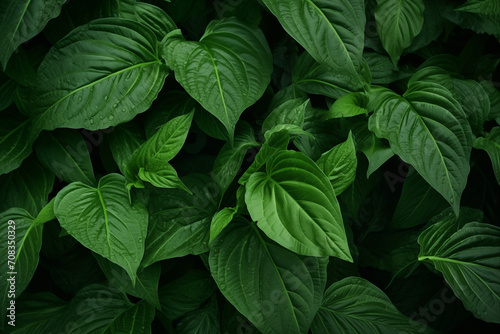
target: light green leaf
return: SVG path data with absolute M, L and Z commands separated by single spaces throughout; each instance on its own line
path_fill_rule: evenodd
M 466 184 L 470 168 L 469 164 L 472 136 L 470 127 L 462 108 L 445 87 L 433 82 L 417 82 L 411 82 L 409 89 L 402 97 L 390 91 L 381 91 L 377 99 L 377 108 L 369 120 L 369 129 L 379 137 L 388 139 L 392 150 L 404 161 L 412 165 L 423 178 L 447 200 L 457 213 L 460 205 L 460 198 Z
M 364 2 L 359 0 L 350 1 L 346 0 L 331 1 L 319 0 L 290 0 L 286 1 L 268 0 L 262 1 L 277 18 L 287 33 L 300 43 L 311 56 L 319 63 L 328 66 L 334 73 L 340 73 L 345 83 L 341 87 L 353 87 L 357 90 L 364 88 L 368 82 L 363 76 L 364 72 L 369 71 L 363 57 L 365 20 Z
M 44 132 L 37 141 L 35 145 L 35 151 L 40 162 L 48 169 L 55 173 L 57 177 L 68 183 L 79 181 L 89 185 L 95 185 L 96 183 L 87 145 L 85 141 L 79 133 L 75 131 L 63 129 L 52 132 Z
M 39 260 L 39 254 L 42 243 L 42 236 L 43 226 L 34 226 L 33 221 L 34 218 L 25 210 L 20 208 L 12 208 L 8 210 L 0 213 L 0 228 L 4 239 L 0 244 L 0 252 L 2 256 L 0 260 L 0 291 L 2 291 L 0 299 L 1 313 L 0 328 L 2 328 L 3 324 L 11 319 L 6 317 L 7 309 L 10 305 L 10 301 L 18 298 L 28 285 L 36 270 Z
M 41 131 L 33 126 L 32 120 L 23 116 L 20 112 L 14 109 L 8 109 L 0 112 L 0 175 L 13 171 L 20 166 L 23 160 L 29 156 L 32 151 L 32 146 Z
M 96 20 L 75 29 L 55 45 L 48 53 L 39 67 L 35 83 L 29 90 L 26 104 L 23 108 L 25 113 L 36 116 L 37 125 L 44 129 L 49 130 L 61 127 L 95 130 L 107 128 L 130 120 L 136 115 L 148 109 L 162 87 L 169 70 L 158 58 L 156 36 L 147 28 L 133 21 L 116 18 L 105 18 Z
M 148 222 L 147 210 L 141 202 L 130 205 L 124 177 L 117 174 L 108 174 L 99 180 L 97 188 L 91 187 L 80 182 L 74 182 L 64 188 L 57 194 L 54 206 L 55 215 L 64 229 L 84 246 L 115 263 L 125 269 L 135 284 L 136 273 L 144 253 L 144 241 L 146 237 Z
M 228 208 L 226 207 L 216 213 L 212 218 L 210 228 L 210 236 L 209 243 L 211 243 L 222 231 L 233 219 L 233 218 L 238 211 L 238 208 Z
M 323 333 L 327 334 L 332 333 L 354 333 L 358 334 L 371 333 L 409 333 L 424 332 L 415 324 L 416 322 L 408 318 L 404 315 L 395 307 L 387 296 L 377 287 L 365 279 L 356 277 L 348 277 L 331 285 L 325 292 L 322 305 L 317 314 L 311 327 L 312 333 L 317 334 Z
M 368 104 L 368 99 L 366 95 L 362 93 L 351 93 L 343 96 L 336 100 L 330 108 L 328 113 L 329 114 L 325 115 L 325 119 L 347 117 L 351 117 L 364 114 L 368 114 L 367 106 Z
M 157 187 L 163 187 L 167 188 L 176 187 L 187 190 L 179 179 L 175 170 L 168 162 L 180 151 L 187 137 L 191 124 L 194 112 L 190 112 L 189 114 L 178 116 L 164 124 L 155 134 L 134 151 L 126 170 L 126 174 L 129 184 L 132 184 L 138 176 L 143 180 L 151 183 Z
M 310 102 L 308 98 L 305 102 L 303 98 L 294 99 L 288 100 L 281 104 L 272 111 L 267 117 L 264 121 L 262 125 L 262 134 L 269 130 L 278 125 L 287 124 L 295 125 L 301 128 L 304 122 L 305 109 Z
M 469 0 L 458 8 L 455 10 L 463 11 L 480 14 L 491 15 L 500 15 L 500 3 L 496 0 Z
M 45 224 L 45 223 L 50 221 L 56 219 L 54 212 L 54 206 L 55 198 L 52 198 L 49 203 L 45 206 L 43 208 L 36 217 L 33 221 L 33 226 L 35 227 L 39 225 Z
M 21 44 L 29 40 L 36 35 L 41 32 L 49 20 L 59 15 L 62 6 L 66 0 L 4 0 L 0 2 L 0 36 L 2 36 L 2 46 L 0 49 L 0 62 L 5 70 L 12 54 Z
M 263 236 L 253 223 L 246 222 L 227 226 L 211 245 L 209 259 L 210 269 L 213 277 L 222 293 L 231 304 L 246 317 L 263 333 L 307 333 L 314 316 L 321 302 L 321 296 L 326 283 L 326 270 L 328 258 L 317 258 L 300 256 L 273 243 Z
M 281 245 L 301 255 L 320 256 L 333 256 L 352 262 L 339 205 L 330 181 L 316 164 L 304 154 L 294 151 L 282 151 L 266 162 L 266 171 L 252 174 L 248 180 L 246 187 L 245 201 L 252 219 L 258 223 L 258 227 L 263 230 L 266 235 Z
M 482 149 L 486 151 L 490 157 L 492 164 L 493 170 L 498 184 L 500 185 L 500 127 L 497 126 L 492 129 L 490 133 L 488 133 L 485 137 L 481 137 L 477 138 L 474 142 L 473 147 L 478 149 Z
M 253 104 L 261 97 L 270 81 L 270 77 L 272 70 L 272 56 L 266 40 L 262 32 L 256 27 L 245 24 L 233 18 L 213 21 L 209 25 L 199 42 L 189 41 L 184 40 L 179 30 L 174 31 L 166 36 L 162 43 L 162 55 L 170 67 L 174 70 L 176 79 L 194 99 L 198 101 L 203 107 L 220 120 L 227 130 L 230 140 L 232 140 L 236 123 L 244 110 Z
M 384 48 L 390 56 L 396 66 L 404 49 L 410 46 L 415 36 L 417 36 L 422 28 L 424 22 L 424 18 L 423 14 L 425 6 L 422 0 L 413 0 L 409 1 L 403 0 L 377 0 L 377 6 L 375 9 L 375 17 L 377 25 L 377 29 Z
M 149 212 L 150 220 L 145 253 L 142 266 L 146 267 L 161 260 L 185 256 L 189 254 L 197 255 L 208 251 L 208 246 L 210 231 L 210 221 L 216 211 L 220 194 L 218 185 L 208 177 L 201 175 L 189 175 L 182 180 L 192 192 L 192 195 L 180 189 L 157 189 L 152 193 L 149 205 Z
M 23 208 L 33 216 L 36 216 L 48 202 L 48 196 L 52 189 L 54 184 L 54 175 L 42 166 L 33 156 L 24 161 L 21 167 L 5 175 L 0 175 L 0 212 L 7 210 L 13 207 Z
M 357 166 L 356 149 L 353 137 L 352 132 L 349 132 L 348 139 L 343 143 L 337 145 L 327 152 L 324 153 L 316 162 L 320 169 L 325 173 L 333 187 L 336 196 L 340 195 L 355 179 Z
M 457 297 L 461 299 L 466 309 L 472 312 L 476 318 L 489 322 L 500 323 L 500 228 L 489 224 L 474 222 L 470 222 L 463 225 L 451 216 L 446 216 L 424 231 L 417 240 L 420 245 L 419 261 L 430 261 L 437 270 L 441 272 Z

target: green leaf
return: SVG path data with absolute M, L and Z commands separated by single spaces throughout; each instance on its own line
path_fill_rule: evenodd
M 404 49 L 411 45 L 414 37 L 418 35 L 422 28 L 424 21 L 424 4 L 422 0 L 403 1 L 397 0 L 377 0 L 377 6 L 375 9 L 375 17 L 377 25 L 377 29 L 384 48 L 390 56 L 396 66 Z
M 130 163 L 133 154 L 141 145 L 145 141 L 145 137 L 143 133 L 142 128 L 135 123 L 130 122 L 125 124 L 122 124 L 114 128 L 113 132 L 107 137 L 109 141 L 109 145 L 113 158 L 124 176 L 127 172 L 127 168 Z
M 372 84 L 388 84 L 398 80 L 404 79 L 411 76 L 411 70 L 407 69 L 406 67 L 396 68 L 392 62 L 390 57 L 374 52 L 364 52 L 363 55 L 369 66 L 372 76 Z
M 100 267 L 108 279 L 110 284 L 119 290 L 135 297 L 143 299 L 157 308 L 160 308 L 160 304 L 158 292 L 158 286 L 161 273 L 161 267 L 159 263 L 138 271 L 135 286 L 132 282 L 126 271 L 117 265 L 94 253 L 94 255 L 98 262 Z
M 477 222 L 469 222 L 462 226 L 453 216 L 446 216 L 421 233 L 418 242 L 420 246 L 419 261 L 430 261 L 437 270 L 441 272 L 457 297 L 461 299 L 466 309 L 472 312 L 476 318 L 489 322 L 500 323 L 500 234 L 500 228 L 496 226 Z
M 155 311 L 153 306 L 145 302 L 140 302 L 131 307 L 124 310 L 117 316 L 102 330 L 102 334 L 124 333 L 151 334 L 151 324 L 155 317 Z
M 403 97 L 389 91 L 381 91 L 378 97 L 377 108 L 369 120 L 369 129 L 379 137 L 388 139 L 392 150 L 404 161 L 412 165 L 423 178 L 447 200 L 457 213 L 460 205 L 460 198 L 466 184 L 468 174 L 470 169 L 469 164 L 472 137 L 471 130 L 461 106 L 457 102 L 446 88 L 436 83 L 430 82 L 413 82 Z
M 170 32 L 178 28 L 177 27 L 173 20 L 160 8 L 148 3 L 138 2 L 134 2 L 129 10 L 120 12 L 119 17 L 133 20 L 142 24 L 147 27 L 156 34 L 157 39 L 160 41 Z
M 192 311 L 186 315 L 182 318 L 180 320 L 176 327 L 176 333 L 183 334 L 220 334 L 221 332 L 220 328 L 219 315 L 219 311 L 217 305 L 216 299 L 212 298 L 210 302 L 204 307 L 198 310 Z
M 24 298 L 16 302 L 16 309 L 17 309 L 15 330 L 10 333 L 14 334 L 23 334 L 40 333 L 44 332 L 46 328 L 53 328 L 59 315 L 64 312 L 67 303 L 51 293 L 47 292 L 38 292 L 38 293 L 31 295 L 25 299 Z
M 54 184 L 54 175 L 46 169 L 34 158 L 30 157 L 24 161 L 21 167 L 7 174 L 0 176 L 0 212 L 7 210 L 13 207 L 24 208 L 31 216 L 36 216 L 48 202 L 48 196 L 52 189 Z
M 265 133 L 269 130 L 278 125 L 287 124 L 295 125 L 299 127 L 303 127 L 304 120 L 305 110 L 310 102 L 308 98 L 305 102 L 303 98 L 298 98 L 285 101 L 274 109 L 264 121 L 262 125 L 262 133 Z
M 124 177 L 117 174 L 108 174 L 99 180 L 97 188 L 91 187 L 80 182 L 74 182 L 64 188 L 57 194 L 54 206 L 55 215 L 64 229 L 84 246 L 125 269 L 135 284 L 136 273 L 144 253 L 144 241 L 146 237 L 148 222 L 147 210 L 142 203 L 129 204 L 129 199 Z
M 220 186 L 222 190 L 227 189 L 238 173 L 246 153 L 248 149 L 259 146 L 260 144 L 256 142 L 253 129 L 247 122 L 239 122 L 236 128 L 237 129 L 233 145 L 227 143 L 221 148 L 213 165 L 212 169 L 211 176 Z
M 75 29 L 55 45 L 46 56 L 38 69 L 37 78 L 28 95 L 28 99 L 23 111 L 30 115 L 36 116 L 37 123 L 42 129 L 50 130 L 61 127 L 76 128 L 84 128 L 90 130 L 104 129 L 130 120 L 136 115 L 148 109 L 162 87 L 169 70 L 158 58 L 156 37 L 150 30 L 139 23 L 124 19 L 107 18 L 96 20 Z
M 1 312 L 0 329 L 6 321 L 10 320 L 6 317 L 7 309 L 10 305 L 10 300 L 17 299 L 26 288 L 33 277 L 39 261 L 39 254 L 42 243 L 42 236 L 43 226 L 34 226 L 33 221 L 34 218 L 25 210 L 20 208 L 12 208 L 8 210 L 0 213 L 0 226 L 4 239 L 0 245 L 0 252 L 3 256 L 0 260 L 1 277 L 0 290 L 2 291 L 0 299 Z
M 317 314 L 311 327 L 312 334 L 327 333 L 406 333 L 423 332 L 415 325 L 415 321 L 411 320 L 404 315 L 395 307 L 387 296 L 377 287 L 365 279 L 356 277 L 348 277 L 331 285 L 325 292 L 322 305 Z
M 469 0 L 458 8 L 455 10 L 463 11 L 480 14 L 491 15 L 500 15 L 500 3 L 496 0 Z
M 57 177 L 68 183 L 79 181 L 89 185 L 95 185 L 96 183 L 87 145 L 85 141 L 80 134 L 74 131 L 65 129 L 52 132 L 44 132 L 37 141 L 35 145 L 35 150 L 40 161 L 46 168 L 54 172 Z
M 207 27 L 205 33 L 199 42 L 189 41 L 184 40 L 179 30 L 169 33 L 162 43 L 162 55 L 170 67 L 174 70 L 176 80 L 185 88 L 188 93 L 213 115 L 223 123 L 232 141 L 236 123 L 244 110 L 253 104 L 261 97 L 270 81 L 270 77 L 272 70 L 272 59 L 270 49 L 262 32 L 256 27 L 245 24 L 233 18 L 213 21 Z
M 50 202 L 45 206 L 43 208 L 33 221 L 33 227 L 44 224 L 52 220 L 56 219 L 54 212 L 54 206 L 55 198 L 52 198 Z
M 446 207 L 446 200 L 441 196 L 416 172 L 413 170 L 408 173 L 403 185 L 403 189 L 389 226 L 402 229 L 413 227 L 427 223 L 429 219 L 440 212 Z
M 23 116 L 20 112 L 14 109 L 8 109 L 0 113 L 0 175 L 13 171 L 20 166 L 23 160 L 29 156 L 32 151 L 32 146 L 41 131 L 33 126 L 32 120 Z
M 158 315 L 171 320 L 175 320 L 199 308 L 204 302 L 208 298 L 216 291 L 216 286 L 210 275 L 207 271 L 195 270 L 190 270 L 184 275 L 177 279 L 162 286 L 159 291 L 161 306 L 161 310 Z
M 217 209 L 219 193 L 218 185 L 208 177 L 201 175 L 190 175 L 182 179 L 193 194 L 178 189 L 157 189 L 152 193 L 148 209 L 150 218 L 146 247 L 142 266 L 146 267 L 158 261 L 166 259 L 185 256 L 189 254 L 197 255 L 208 251 L 208 246 L 210 231 L 210 221 Z
M 8 108 L 14 101 L 14 94 L 17 87 L 15 80 L 11 78 L 7 75 L 4 72 L 0 71 L 0 112 Z
M 222 231 L 233 219 L 238 210 L 237 206 L 236 208 L 224 208 L 216 213 L 212 218 L 210 228 L 210 236 L 209 243 L 211 243 Z
M 328 66 L 333 72 L 341 74 L 345 83 L 343 86 L 353 85 L 358 91 L 367 85 L 368 81 L 359 74 L 368 71 L 366 63 L 361 55 L 364 45 L 365 14 L 363 1 L 357 0 L 352 1 L 342 0 L 335 1 L 313 0 L 291 0 L 287 1 L 263 0 L 264 3 L 277 18 L 287 33 L 303 46 L 306 50 L 318 63 Z
M 0 3 L 0 36 L 2 36 L 2 47 L 0 50 L 0 62 L 5 70 L 12 54 L 21 44 L 29 40 L 42 31 L 49 20 L 59 15 L 62 6 L 66 0 L 53 0 L 49 1 L 43 0 L 5 0 Z
M 336 196 L 340 195 L 349 185 L 353 183 L 356 175 L 357 161 L 355 143 L 353 137 L 352 132 L 349 132 L 348 139 L 343 143 L 337 145 L 327 152 L 326 152 L 320 157 L 316 163 L 328 178 L 333 187 Z
M 477 138 L 474 142 L 473 147 L 477 149 L 481 149 L 486 151 L 490 157 L 492 164 L 493 170 L 498 184 L 500 185 L 500 127 L 496 126 L 485 137 L 481 137 Z
M 343 96 L 336 100 L 330 108 L 328 113 L 325 117 L 325 119 L 347 117 L 351 117 L 364 114 L 368 114 L 367 107 L 368 103 L 368 99 L 366 95 L 362 93 L 350 93 Z
M 258 172 L 251 175 L 246 186 L 245 200 L 252 219 L 258 223 L 258 227 L 263 230 L 266 235 L 281 245 L 301 255 L 320 256 L 333 256 L 352 262 L 339 206 L 331 183 L 318 166 L 310 159 L 301 153 L 293 151 L 284 151 L 279 153 L 266 163 L 266 172 Z
M 307 333 L 314 316 L 321 302 L 321 296 L 326 283 L 326 269 L 328 258 L 303 257 L 276 245 L 263 236 L 253 223 L 230 224 L 211 244 L 209 260 L 212 275 L 223 295 L 246 317 L 263 333 Z
M 167 188 L 178 187 L 185 190 L 188 190 L 179 179 L 175 170 L 168 162 L 175 157 L 182 147 L 187 137 L 191 124 L 193 116 L 193 111 L 188 114 L 176 117 L 166 123 L 150 138 L 134 151 L 127 168 L 126 175 L 129 183 L 133 183 L 137 177 L 145 181 L 151 182 L 154 186 Z

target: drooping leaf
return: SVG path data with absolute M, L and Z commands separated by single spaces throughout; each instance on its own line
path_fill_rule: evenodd
M 349 133 L 348 139 L 343 143 L 337 145 L 327 152 L 324 153 L 316 163 L 328 178 L 333 187 L 336 196 L 340 195 L 355 179 L 357 163 L 355 142 L 351 131 Z
M 252 174 L 248 180 L 246 187 L 245 201 L 252 218 L 268 237 L 285 247 L 301 255 L 320 256 L 334 256 L 349 261 L 353 261 L 347 245 L 347 240 L 340 210 L 332 185 L 320 168 L 310 159 L 301 153 L 293 151 L 284 151 L 279 153 L 266 163 L 266 171 Z
M 24 113 L 36 116 L 36 123 L 43 129 L 50 130 L 61 127 L 76 128 L 84 128 L 90 130 L 104 129 L 130 120 L 136 115 L 148 109 L 160 90 L 168 73 L 168 69 L 160 60 L 157 53 L 157 41 L 155 36 L 150 30 L 139 23 L 124 19 L 112 18 L 105 18 L 93 21 L 74 30 L 55 45 L 49 52 L 38 69 L 37 78 L 27 95 L 27 101 L 23 108 Z
M 425 230 L 419 237 L 420 251 L 418 260 L 431 262 L 437 270 L 442 273 L 446 281 L 451 287 L 456 296 L 461 299 L 465 307 L 477 318 L 489 322 L 500 323 L 500 227 L 475 221 L 464 223 L 459 221 L 452 216 L 447 215 Z
M 32 278 L 38 265 L 39 259 L 39 254 L 42 244 L 42 236 L 43 226 L 33 226 L 33 222 L 34 218 L 25 210 L 20 208 L 10 208 L 10 209 L 0 213 L 0 226 L 4 239 L 0 247 L 0 251 L 3 256 L 0 260 L 0 276 L 1 280 L 0 285 L 1 294 L 0 300 L 1 312 L 0 329 L 6 321 L 13 320 L 5 317 L 8 312 L 7 307 L 10 307 L 10 300 L 14 300 L 18 298 L 28 285 Z
M 422 0 L 403 1 L 397 0 L 377 0 L 377 6 L 375 9 L 375 15 L 377 27 L 384 48 L 390 56 L 396 66 L 404 49 L 411 45 L 415 36 L 419 34 L 424 22 L 424 4 Z
M 406 317 L 396 308 L 385 294 L 377 287 L 365 279 L 356 277 L 348 277 L 331 285 L 326 291 L 324 295 L 322 304 L 315 318 L 311 328 L 313 334 L 326 333 L 373 333 L 394 333 L 421 332 L 419 326 L 415 326 L 416 322 Z
M 362 52 L 364 45 L 364 33 L 365 23 L 364 2 L 357 0 L 353 1 L 341 0 L 337 1 L 309 0 L 290 0 L 286 1 L 264 0 L 262 1 L 278 19 L 287 33 L 300 43 L 306 50 L 318 63 L 328 66 L 334 72 L 342 75 L 343 87 L 354 87 L 359 90 L 366 86 L 368 80 L 364 77 L 367 70 L 367 66 L 362 56 Z
M 60 130 L 53 132 L 44 132 L 37 141 L 35 145 L 35 150 L 40 161 L 45 167 L 53 172 L 59 178 L 68 183 L 76 181 L 80 181 L 88 185 L 95 185 L 96 182 L 90 157 L 87 145 L 85 141 L 79 133 L 69 130 Z
M 150 218 L 145 254 L 142 266 L 146 267 L 158 261 L 171 258 L 180 257 L 190 254 L 197 255 L 208 251 L 211 218 L 217 209 L 218 199 L 220 195 L 218 185 L 209 178 L 203 175 L 189 175 L 182 180 L 192 192 L 191 194 L 179 189 L 158 189 L 152 194 L 148 209 Z
M 270 81 L 270 75 L 272 71 L 272 63 L 271 54 L 265 38 L 261 31 L 257 28 L 243 23 L 233 18 L 211 22 L 199 42 L 185 41 L 179 30 L 169 33 L 162 43 L 162 55 L 170 67 L 174 70 L 176 79 L 186 90 L 193 97 L 208 111 L 224 124 L 231 141 L 233 137 L 235 126 L 242 112 L 260 98 Z
M 0 3 L 0 36 L 2 36 L 2 47 L 0 50 L 0 62 L 5 70 L 12 54 L 21 44 L 31 39 L 41 31 L 50 19 L 54 18 L 58 15 L 65 0 L 54 0 L 50 1 L 42 0 L 5 0 Z
M 402 160 L 412 165 L 423 178 L 447 200 L 457 213 L 460 205 L 460 198 L 465 186 L 470 167 L 469 162 L 472 138 L 470 126 L 461 107 L 446 88 L 438 84 L 430 82 L 413 82 L 403 97 L 389 91 L 382 91 L 378 98 L 378 106 L 374 113 L 369 120 L 369 128 L 379 137 L 388 139 L 392 150 L 400 156 Z
M 143 203 L 138 202 L 130 205 L 124 177 L 118 174 L 108 174 L 99 180 L 97 188 L 92 187 L 80 182 L 74 182 L 67 186 L 58 193 L 54 205 L 54 212 L 63 228 L 84 246 L 114 263 L 125 269 L 134 284 L 136 279 L 136 273 L 144 253 L 145 241 L 148 223 L 148 215 Z
M 484 137 L 480 137 L 475 140 L 473 144 L 474 148 L 481 149 L 486 151 L 490 157 L 492 164 L 493 170 L 498 184 L 500 185 L 500 127 L 497 126 L 492 129 L 490 133 L 489 133 Z
M 321 296 L 326 283 L 326 269 L 328 258 L 318 258 L 301 256 L 287 250 L 269 241 L 257 228 L 254 223 L 246 222 L 227 226 L 211 245 L 209 260 L 211 273 L 221 292 L 229 301 L 263 333 L 306 333 L 321 302 Z

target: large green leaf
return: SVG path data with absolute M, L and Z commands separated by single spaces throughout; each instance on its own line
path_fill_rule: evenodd
M 422 0 L 413 0 L 409 1 L 403 0 L 377 0 L 377 6 L 375 9 L 375 15 L 377 26 L 377 30 L 385 50 L 387 51 L 396 66 L 404 49 L 411 45 L 414 37 L 418 35 L 424 23 L 424 4 Z
M 475 140 L 473 146 L 478 149 L 482 149 L 486 151 L 490 157 L 492 164 L 493 170 L 498 184 L 500 184 L 500 127 L 497 126 L 490 131 L 485 137 L 480 137 Z
M 460 203 L 460 198 L 466 184 L 469 171 L 469 160 L 472 143 L 471 129 L 462 108 L 445 87 L 433 82 L 412 82 L 408 90 L 402 97 L 388 90 L 380 91 L 375 112 L 369 119 L 369 128 L 378 136 L 389 140 L 392 150 L 404 161 L 412 165 L 426 181 L 446 199 L 458 214 Z
M 0 213 L 0 228 L 4 239 L 1 244 L 0 251 L 2 257 L 0 260 L 0 287 L 1 295 L 0 300 L 1 312 L 0 329 L 5 322 L 13 319 L 6 318 L 7 309 L 10 305 L 10 301 L 18 298 L 25 289 L 33 276 L 38 264 L 40 251 L 42 243 L 42 232 L 43 226 L 34 226 L 33 223 L 34 218 L 24 209 L 16 208 L 12 208 Z
M 180 151 L 187 137 L 191 124 L 193 114 L 192 110 L 189 114 L 178 116 L 164 124 L 155 134 L 135 150 L 126 169 L 126 176 L 129 182 L 127 188 L 139 181 L 138 178 L 144 181 L 147 181 L 157 187 L 166 188 L 178 188 L 188 190 L 179 179 L 175 170 L 168 162 Z
M 314 316 L 321 302 L 321 298 L 326 282 L 326 269 L 328 258 L 303 257 L 287 250 L 273 243 L 263 236 L 253 223 L 246 222 L 230 225 L 212 242 L 209 257 L 210 270 L 222 294 L 246 317 L 263 333 L 307 333 Z
M 327 152 L 326 152 L 318 159 L 317 164 L 329 179 L 337 196 L 339 195 L 354 181 L 356 174 L 357 163 L 355 143 L 351 132 L 349 132 L 348 139 L 343 143 L 337 145 Z
M 21 44 L 29 40 L 36 35 L 42 30 L 49 20 L 55 17 L 60 13 L 61 7 L 65 2 L 65 0 L 4 0 L 0 2 L 0 36 L 2 36 L 2 46 L 0 49 L 0 62 L 5 70 L 12 54 Z
M 321 0 L 263 0 L 264 3 L 277 18 L 287 33 L 300 43 L 313 58 L 319 63 L 326 66 L 343 78 L 343 87 L 354 87 L 358 90 L 366 86 L 367 82 L 360 74 L 369 71 L 362 55 L 364 44 L 365 15 L 364 8 L 364 2 L 359 0 L 350 1 L 346 0 L 331 1 Z
M 484 14 L 489 15 L 500 15 L 500 3 L 496 0 L 469 0 L 456 10 L 464 11 L 472 13 Z
M 217 208 L 219 193 L 219 186 L 209 178 L 203 175 L 189 175 L 182 180 L 192 192 L 191 194 L 179 189 L 158 189 L 152 194 L 149 206 L 150 221 L 146 243 L 146 249 L 143 262 L 143 268 L 158 261 L 171 258 L 180 257 L 190 254 L 197 255 L 208 251 L 211 219 Z
M 118 174 L 108 174 L 99 180 L 97 188 L 92 187 L 80 182 L 74 182 L 64 188 L 57 194 L 54 206 L 54 212 L 63 228 L 84 246 L 115 263 L 125 269 L 135 284 L 136 273 L 144 253 L 144 247 L 148 223 L 148 212 L 142 203 L 130 204 L 127 190 L 125 186 L 125 178 Z
M 163 47 L 162 55 L 166 60 L 167 64 L 174 70 L 176 79 L 194 99 L 224 124 L 232 141 L 235 126 L 242 112 L 257 101 L 261 97 L 270 81 L 270 77 L 272 70 L 272 59 L 270 49 L 262 32 L 256 27 L 245 24 L 233 18 L 213 21 L 207 27 L 205 33 L 199 42 L 185 41 L 178 29 L 167 35 L 162 43 Z
M 156 36 L 147 28 L 138 23 L 126 19 L 106 18 L 96 20 L 74 30 L 54 46 L 45 57 L 38 70 L 37 79 L 29 91 L 27 101 L 22 110 L 29 115 L 36 115 L 38 125 L 47 130 L 63 127 L 93 130 L 102 129 L 122 123 L 131 119 L 137 114 L 147 110 L 162 87 L 169 70 L 158 58 Z
M 40 161 L 45 167 L 54 172 L 57 177 L 68 183 L 76 181 L 80 181 L 89 185 L 95 185 L 96 182 L 86 142 L 78 132 L 69 130 L 60 130 L 53 132 L 44 132 L 37 141 L 35 145 L 35 150 Z
M 489 322 L 500 323 L 500 228 L 490 224 L 471 222 L 464 224 L 448 214 L 423 232 L 419 237 L 418 242 L 420 246 L 419 261 L 430 261 L 437 270 L 441 272 L 457 297 L 461 299 L 467 309 L 473 313 L 476 318 Z
M 340 210 L 332 185 L 320 168 L 310 159 L 301 153 L 293 151 L 284 151 L 279 153 L 266 163 L 266 172 L 258 172 L 251 175 L 246 186 L 245 200 L 252 219 L 258 223 L 258 227 L 264 231 L 267 236 L 283 246 L 299 254 L 314 256 L 334 256 L 352 262 Z
M 415 326 L 415 322 L 406 317 L 395 307 L 387 296 L 378 288 L 367 280 L 356 277 L 348 277 L 331 285 L 326 291 L 323 298 L 323 302 L 315 318 L 311 328 L 313 334 L 326 333 L 354 333 L 358 334 L 371 333 L 413 333 L 422 332 L 420 327 Z
M 12 108 L 1 112 L 0 115 L 0 174 L 5 174 L 19 167 L 24 159 L 27 158 L 32 151 L 32 146 L 41 131 L 34 127 L 31 119 L 24 116 L 18 111 Z
M 220 334 L 221 332 L 220 328 L 219 311 L 217 305 L 216 299 L 212 298 L 210 302 L 204 307 L 198 310 L 192 311 L 185 316 L 181 319 L 176 327 L 176 333 L 183 334 Z

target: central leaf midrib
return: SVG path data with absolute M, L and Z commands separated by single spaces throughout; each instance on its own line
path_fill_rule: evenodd
M 250 224 L 252 228 L 256 234 L 272 264 L 276 272 L 284 291 L 291 310 L 291 312 L 293 316 L 294 323 L 299 332 L 301 332 L 297 317 L 294 311 L 294 306 L 291 300 L 291 298 L 284 282 L 279 271 L 279 269 L 270 253 L 266 243 L 265 241 L 260 234 L 256 226 L 255 227 L 255 223 L 251 222 Z
M 447 258 L 436 256 L 427 255 L 423 255 L 418 257 L 419 262 L 420 261 L 429 260 L 434 262 L 444 262 L 451 263 L 464 266 L 466 267 L 471 266 L 478 267 L 486 269 L 495 269 L 490 267 L 482 265 L 472 262 L 468 262 Z
M 104 218 L 105 222 L 106 234 L 106 238 L 110 253 L 111 255 L 111 246 L 110 239 L 109 224 L 107 214 L 106 206 L 104 202 L 104 200 L 101 193 L 100 185 L 99 184 L 97 189 L 95 189 L 98 195 L 102 210 L 103 210 Z
M 226 121 L 229 121 L 229 115 L 223 92 L 219 75 L 218 69 L 215 63 L 215 61 L 212 54 L 211 54 L 210 50 L 206 45 L 202 44 L 206 51 L 209 56 L 213 66 L 215 75 L 216 75 L 216 79 L 219 91 L 219 95 L 220 95 L 224 110 L 225 115 L 226 117 Z
M 161 64 L 160 60 L 151 61 L 142 63 L 135 64 L 131 66 L 127 67 L 116 72 L 111 73 L 99 79 L 77 88 L 73 90 L 69 93 L 65 95 L 49 107 L 42 113 L 36 116 L 38 117 L 42 117 L 54 108 L 60 103 L 74 94 L 82 90 L 95 85 L 103 81 L 130 70 L 137 68 L 151 65 L 156 63 Z
M 18 31 L 21 24 L 29 6 L 31 2 L 31 0 L 28 0 L 19 19 L 13 32 L 12 31 L 12 36 L 10 40 L 11 44 L 17 32 Z

